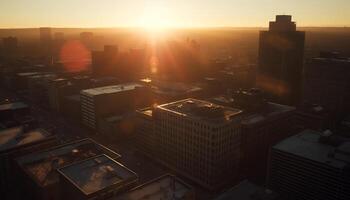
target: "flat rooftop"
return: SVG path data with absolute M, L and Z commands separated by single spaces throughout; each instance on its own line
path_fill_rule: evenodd
M 258 111 L 251 113 L 247 114 L 244 118 L 243 117 L 242 124 L 246 125 L 258 123 L 268 119 L 272 117 L 281 115 L 282 114 L 290 112 L 295 111 L 295 107 L 268 102 L 266 106 L 262 111 Z
M 24 108 L 28 108 L 28 105 L 22 102 L 16 102 L 12 103 L 0 104 L 0 111 L 11 110 L 21 109 Z
M 16 161 L 21 167 L 38 185 L 43 187 L 49 185 L 58 183 L 59 179 L 59 175 L 56 171 L 56 169 L 69 165 L 75 162 L 83 160 L 103 154 L 106 154 L 110 156 L 115 159 L 120 157 L 120 155 L 90 139 L 85 139 L 62 145 L 49 149 L 39 152 L 32 153 L 16 159 Z
M 280 142 L 273 147 L 273 149 L 291 154 L 307 159 L 317 162 L 326 164 L 330 166 L 342 169 L 350 163 L 350 143 L 345 141 L 342 145 L 337 146 L 326 144 L 319 142 L 322 133 L 315 131 L 310 130 L 306 130 L 298 134 L 290 137 Z
M 111 188 L 115 187 L 120 188 L 126 187 L 133 183 L 135 183 L 138 179 L 137 175 L 133 172 L 121 164 L 115 161 L 111 158 L 105 155 L 101 155 L 67 166 L 62 168 L 57 171 L 76 187 L 85 195 L 91 195 L 102 190 Z
M 153 109 L 150 107 L 145 108 L 136 110 L 138 112 L 144 115 L 151 117 L 153 116 Z
M 128 83 L 124 84 L 115 85 L 100 87 L 83 90 L 80 93 L 88 96 L 94 96 L 106 94 L 110 94 L 127 91 L 133 90 L 138 87 L 144 87 L 140 84 L 136 83 Z
M 204 120 L 210 122 L 224 122 L 231 121 L 233 118 L 242 113 L 242 111 L 238 109 L 217 105 L 210 102 L 196 99 L 188 98 L 190 99 L 186 99 L 178 101 L 165 104 L 158 106 L 158 108 L 164 110 L 188 117 L 193 118 Z
M 136 200 L 157 199 L 167 200 L 180 199 L 187 199 L 186 197 L 193 195 L 193 191 L 192 188 L 181 180 L 172 175 L 165 175 L 146 183 L 131 190 L 119 196 L 114 197 L 109 200 Z
M 15 128 L 11 128 L 0 131 L 0 153 L 4 152 L 9 151 L 18 147 L 24 146 L 28 144 L 42 141 L 52 136 L 50 133 L 42 129 L 33 130 L 28 132 L 23 132 L 23 131 L 22 127 L 13 127 Z
M 239 183 L 239 184 L 228 191 L 219 196 L 219 197 L 215 198 L 215 200 L 277 200 L 279 199 L 278 195 L 270 190 L 260 187 L 246 180 Z

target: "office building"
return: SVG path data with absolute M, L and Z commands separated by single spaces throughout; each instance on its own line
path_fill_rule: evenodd
M 350 140 L 333 134 L 329 131 L 323 132 L 318 132 L 310 130 L 306 130 L 298 134 L 290 137 L 278 143 L 272 148 L 270 156 L 269 170 L 268 187 L 284 196 L 292 197 L 299 200 L 343 200 L 350 199 Z
M 111 76 L 116 75 L 117 67 L 119 68 L 120 67 L 120 63 L 118 58 L 120 57 L 119 53 L 119 49 L 118 46 L 112 45 L 105 45 L 103 51 L 92 51 L 91 55 L 92 57 L 92 72 L 95 77 Z M 118 74 L 118 76 L 122 76 L 126 74 Z
M 237 178 L 241 151 L 240 152 L 241 138 L 241 110 L 216 105 L 209 102 L 195 99 L 186 99 L 157 106 L 153 111 L 153 115 L 155 130 L 154 140 L 155 145 L 154 158 L 166 166 L 174 170 L 178 173 L 194 181 L 207 189 L 214 190 L 218 189 Z
M 195 200 L 195 192 L 193 188 L 184 182 L 180 179 L 172 175 L 168 174 L 155 179 L 148 182 L 144 184 L 132 189 L 121 195 L 119 195 L 108 200 L 139 200 L 150 199 L 154 200 L 158 199 L 167 200 Z
M 339 120 L 346 116 L 350 111 L 350 58 L 341 57 L 338 53 L 332 52 L 322 52 L 318 58 L 314 58 L 308 61 L 305 67 L 304 77 L 303 92 L 303 102 L 308 103 L 321 105 Z
M 265 188 L 259 186 L 252 183 L 247 180 L 245 180 L 240 183 L 234 187 L 220 195 L 216 198 L 213 200 L 284 200 L 286 199 L 280 197 L 277 193 Z
M 62 198 L 67 199 L 83 200 L 88 199 L 106 199 L 132 188 L 138 181 L 138 176 L 129 169 L 109 157 L 105 155 L 100 155 L 59 169 L 58 171 L 60 175 L 60 182 Z
M 100 119 L 98 124 L 99 124 L 98 134 L 105 137 L 106 139 L 107 137 L 109 141 L 116 141 L 133 137 L 136 129 L 136 120 L 135 111 L 131 111 L 126 113 L 120 114 L 111 115 Z
M 300 103 L 302 87 L 302 81 L 303 63 L 304 51 L 305 33 L 300 31 L 296 31 L 296 24 L 292 21 L 292 17 L 288 15 L 278 15 L 275 22 L 270 22 L 269 31 L 260 31 L 259 50 L 257 84 L 258 87 L 262 88 L 268 92 L 270 100 L 274 102 L 289 105 L 296 105 Z
M 55 79 L 49 80 L 48 87 L 48 93 L 49 105 L 50 109 L 56 112 L 60 112 L 62 108 L 62 99 L 64 91 L 60 88 L 63 88 L 61 87 L 68 84 L 69 80 L 64 78 L 57 78 Z
M 300 106 L 299 106 L 296 111 L 295 120 L 296 132 L 299 132 L 304 130 L 307 129 L 322 131 L 333 128 L 335 126 L 334 117 L 331 113 L 322 106 L 321 105 L 313 104 L 304 104 Z
M 89 128 L 96 130 L 98 127 L 98 122 L 102 117 L 106 117 L 110 115 L 116 114 L 120 114 L 128 112 L 133 111 L 138 108 L 144 107 L 149 105 L 149 93 L 148 89 L 139 84 L 135 83 L 125 83 L 127 84 L 114 85 L 84 90 L 80 92 L 81 107 L 81 111 L 82 123 Z
M 115 159 L 119 158 L 120 155 L 105 147 L 89 139 L 85 139 L 65 144 L 41 151 L 25 155 L 16 159 L 16 163 L 18 167 L 18 172 L 16 178 L 23 184 L 18 184 L 17 186 L 22 189 L 22 198 L 37 200 L 60 200 L 59 179 L 59 175 L 56 170 L 74 163 L 93 157 L 104 154 L 106 154 Z
M 136 112 L 136 129 L 135 140 L 137 145 L 136 146 L 138 150 L 139 151 L 143 154 L 148 156 L 151 157 L 154 155 L 155 147 L 155 136 L 154 127 L 153 112 L 153 108 L 149 107 L 148 108 L 138 109 Z

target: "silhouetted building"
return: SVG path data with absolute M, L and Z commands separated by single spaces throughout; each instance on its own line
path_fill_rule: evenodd
M 59 169 L 60 177 L 60 183 L 62 198 L 67 199 L 85 200 L 90 199 L 106 199 L 125 191 L 135 186 L 138 181 L 138 176 L 129 169 L 105 155 L 100 155 Z
M 180 174 L 196 182 L 207 189 L 214 190 L 218 189 L 237 178 L 241 151 L 241 130 L 240 126 L 241 118 L 241 110 L 216 105 L 209 102 L 193 99 L 192 98 L 161 105 L 156 107 L 153 112 L 153 116 L 155 129 L 153 153 L 156 160 Z
M 40 42 L 43 44 L 50 43 L 52 40 L 52 32 L 50 27 L 41 27 L 40 30 Z
M 18 39 L 15 37 L 7 37 L 2 39 L 3 43 L 2 49 L 3 47 L 3 53 L 5 57 L 6 61 L 8 59 L 12 59 L 18 56 Z
M 136 146 L 138 150 L 139 151 L 143 154 L 144 154 L 150 157 L 153 156 L 155 145 L 155 136 L 154 127 L 153 112 L 153 108 L 150 107 L 146 108 L 140 109 L 136 111 L 136 124 L 137 128 L 136 129 L 135 140 L 137 145 Z
M 16 162 L 19 170 L 16 177 L 19 184 L 17 186 L 22 189 L 21 196 L 23 198 L 35 200 L 60 200 L 61 192 L 60 193 L 59 182 L 60 182 L 59 175 L 56 170 L 80 161 L 100 155 L 106 154 L 115 159 L 119 158 L 120 155 L 105 147 L 89 139 L 85 139 L 65 144 L 48 149 L 23 156 L 16 159 Z
M 95 77 L 111 76 L 115 75 L 116 70 L 117 70 L 119 51 L 118 46 L 110 45 L 105 45 L 104 47 L 104 51 L 92 51 L 91 56 L 92 54 L 92 72 Z M 122 74 L 119 76 L 123 76 Z
M 321 52 L 320 57 L 311 59 L 305 66 L 303 90 L 303 101 L 306 103 L 318 104 L 324 106 L 331 114 L 335 116 L 338 120 L 347 115 L 350 111 L 350 58 L 345 58 L 341 57 L 338 53 L 330 52 Z
M 80 33 L 80 40 L 88 49 L 92 49 L 93 44 L 94 36 L 93 32 L 84 32 Z
M 305 130 L 299 134 L 286 139 L 274 146 L 271 151 L 270 160 L 268 187 L 284 196 L 292 197 L 296 199 L 319 200 L 343 200 L 350 199 L 350 140 L 334 135 L 330 132 L 318 132 L 309 130 Z
M 268 31 L 260 31 L 258 71 L 257 82 L 258 87 L 262 88 L 268 92 L 272 101 L 275 102 L 290 105 L 296 105 L 300 102 L 302 85 L 303 59 L 304 52 L 305 32 L 297 31 L 295 23 L 291 21 L 292 16 L 286 15 L 278 15 L 275 22 L 270 22 L 270 26 Z
M 268 102 L 264 99 L 261 93 L 257 90 L 252 89 L 249 91 L 242 91 L 238 94 L 234 95 L 233 107 L 241 109 L 245 112 L 242 118 L 242 139 L 241 143 L 242 151 L 242 160 L 240 168 L 241 172 L 250 180 L 261 184 L 265 182 L 269 151 L 272 146 L 283 139 L 293 134 L 293 128 L 295 111 L 294 107 Z
M 98 134 L 105 137 L 109 139 L 109 141 L 114 141 L 127 138 L 131 138 L 134 134 L 135 128 L 136 130 L 135 113 L 133 109 L 131 112 L 126 112 L 128 113 L 110 115 L 106 117 L 100 119 L 98 124 L 99 126 Z
M 295 121 L 296 131 L 299 132 L 308 129 L 320 131 L 323 131 L 334 127 L 334 118 L 323 106 L 315 104 L 303 104 L 297 108 L 295 119 Z
M 225 192 L 215 199 L 216 200 L 282 200 L 278 194 L 270 190 L 256 185 L 252 183 L 247 180 L 245 180 L 240 183 L 231 189 Z
M 148 182 L 135 188 L 134 188 L 119 196 L 119 195 L 108 200 L 138 200 L 149 199 L 156 200 L 154 199 L 169 200 L 195 200 L 195 192 L 193 188 L 184 182 L 180 179 L 172 175 L 165 175 Z
M 98 129 L 98 123 L 101 118 L 109 116 L 115 114 L 120 114 L 132 111 L 138 108 L 144 107 L 149 105 L 150 101 L 149 94 L 149 90 L 141 85 L 136 83 L 127 83 L 125 84 L 115 85 L 96 88 L 89 89 L 81 91 L 81 111 L 82 123 L 86 126 L 92 129 Z
M 28 115 L 30 112 L 30 107 L 26 104 L 22 102 L 7 102 L 9 103 L 1 104 L 0 105 L 0 122 L 4 121 L 5 120 L 11 120 L 18 116 L 23 115 L 21 116 Z

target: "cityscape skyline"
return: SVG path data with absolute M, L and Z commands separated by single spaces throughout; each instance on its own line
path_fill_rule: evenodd
M 272 20 L 271 16 L 278 14 L 291 14 L 296 16 L 295 20 L 300 22 L 298 26 L 305 27 L 342 27 L 350 25 L 350 15 L 347 11 L 350 7 L 350 2 L 346 0 L 327 1 L 320 1 L 312 0 L 305 2 L 302 1 L 292 2 L 269 0 L 258 1 L 254 0 L 245 1 L 239 0 L 234 1 L 222 0 L 214 2 L 206 0 L 205 2 L 196 0 L 184 1 L 153 1 L 133 0 L 125 2 L 105 0 L 87 3 L 80 0 L 70 1 L 64 0 L 56 2 L 48 2 L 40 0 L 33 3 L 26 0 L 4 0 L 0 9 L 0 19 L 7 19 L 6 21 L 1 20 L 0 28 L 24 28 L 45 26 L 56 27 L 79 27 L 83 28 L 92 27 L 96 28 L 103 27 L 127 27 L 164 28 L 217 27 L 267 27 L 267 21 Z M 240 16 L 248 16 L 243 18 Z

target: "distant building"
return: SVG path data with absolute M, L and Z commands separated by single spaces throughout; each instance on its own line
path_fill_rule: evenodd
M 297 199 L 320 200 L 343 200 L 350 199 L 350 140 L 333 135 L 329 132 L 318 132 L 309 130 L 305 130 L 299 134 L 286 139 L 274 146 L 271 151 L 270 160 L 268 187 L 282 195 Z
M 100 155 L 59 169 L 58 171 L 60 175 L 60 183 L 62 198 L 67 199 L 83 200 L 92 199 L 106 199 L 132 188 L 138 183 L 138 176 L 129 169 L 105 155 Z
M 340 119 L 349 114 L 350 110 L 350 58 L 346 58 L 342 57 L 337 53 L 331 52 L 321 52 L 320 57 L 311 59 L 305 66 L 303 90 L 303 101 L 306 103 L 317 104 L 322 105 L 326 109 L 339 120 Z
M 48 90 L 48 94 L 49 104 L 50 109 L 54 111 L 59 112 L 61 111 L 62 103 L 62 99 L 64 91 L 60 88 L 62 88 L 61 86 L 67 85 L 69 81 L 68 79 L 62 78 L 58 78 L 49 81 Z
M 61 194 L 59 188 L 59 175 L 56 170 L 60 168 L 64 167 L 83 160 L 103 154 L 106 154 L 113 158 L 119 158 L 120 155 L 97 143 L 89 139 L 85 139 L 65 144 L 41 151 L 25 155 L 16 159 L 16 162 L 19 168 L 16 178 L 19 183 L 18 187 L 22 189 L 21 194 L 23 198 L 37 200 L 60 200 Z
M 119 54 L 119 50 L 118 46 L 112 45 L 108 45 L 104 46 L 104 51 L 92 51 L 91 55 L 92 57 L 92 72 L 95 77 L 111 76 L 115 75 L 117 68 L 116 70 L 118 63 L 120 66 L 120 64 L 118 60 Z
M 52 41 L 52 32 L 50 27 L 41 27 L 40 30 L 40 41 L 42 44 L 49 43 Z
M 276 193 L 270 190 L 256 185 L 248 181 L 249 180 L 245 180 L 240 183 L 231 189 L 225 192 L 218 197 L 213 200 L 284 200 L 286 199 L 282 198 Z
M 172 175 L 165 175 L 160 177 L 146 183 L 130 190 L 123 194 L 119 196 L 119 195 L 108 200 L 139 200 L 150 199 L 154 200 L 158 199 L 167 200 L 195 200 L 195 192 L 193 188 L 181 180 L 176 177 Z
M 241 120 L 241 110 L 216 105 L 209 102 L 195 99 L 186 99 L 154 107 L 152 116 L 154 120 L 154 126 L 155 130 L 154 134 L 154 158 L 166 166 L 174 170 L 178 173 L 196 182 L 207 189 L 214 190 L 218 189 L 237 178 L 240 158 L 241 132 L 240 124 Z
M 7 37 L 2 39 L 3 43 L 2 49 L 3 47 L 3 53 L 6 59 L 8 58 L 12 58 L 16 57 L 19 52 L 18 51 L 18 39 L 15 37 Z
M 257 83 L 258 87 L 262 88 L 268 92 L 272 101 L 278 103 L 289 105 L 296 105 L 300 102 L 302 86 L 303 59 L 304 55 L 305 32 L 296 31 L 296 27 L 295 22 L 291 21 L 292 17 L 288 15 L 278 15 L 275 22 L 270 22 L 270 26 L 268 31 L 260 31 L 259 50 Z
M 83 90 L 80 92 L 81 98 L 81 113 L 82 123 L 86 126 L 94 130 L 98 129 L 98 123 L 101 118 L 106 117 L 110 115 L 116 114 L 120 114 L 132 111 L 138 108 L 144 107 L 149 105 L 149 93 L 148 89 L 139 84 L 135 83 L 127 83 L 125 84 L 115 85 L 102 87 Z

